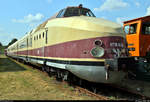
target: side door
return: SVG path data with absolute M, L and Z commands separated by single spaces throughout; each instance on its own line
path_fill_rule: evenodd
M 150 20 L 142 22 L 141 28 L 140 39 L 140 55 L 143 56 L 150 56 Z
M 48 53 L 47 51 L 48 49 L 47 50 L 48 38 L 48 29 L 46 28 L 44 32 L 45 36 L 44 47 L 44 55 L 42 56 L 46 57 Z
M 139 51 L 139 42 L 140 44 L 139 39 L 139 30 L 140 28 L 139 23 L 135 22 L 135 23 L 125 25 L 124 28 L 126 35 L 126 39 L 128 44 L 128 48 L 129 50 L 130 56 L 139 56 L 140 52 Z

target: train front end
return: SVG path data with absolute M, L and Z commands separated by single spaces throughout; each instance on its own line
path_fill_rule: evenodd
M 126 66 L 124 62 L 124 58 L 126 57 L 126 47 L 125 34 L 121 26 L 121 25 L 112 22 L 104 19 L 96 18 L 89 8 L 84 8 L 80 5 L 79 7 L 68 7 L 64 9 L 63 9 L 58 13 L 54 19 L 51 19 L 47 21 L 44 27 L 47 29 L 47 42 L 46 46 L 44 50 L 44 57 L 47 58 L 45 63 L 47 66 L 56 67 L 61 68 L 59 69 L 64 69 L 70 72 L 81 79 L 83 79 L 91 82 L 102 83 L 118 83 L 118 81 L 121 81 L 124 76 L 125 73 L 123 68 L 127 67 Z
M 87 80 L 91 82 L 102 83 L 117 83 L 122 80 L 122 79 L 125 75 L 126 59 L 127 54 L 126 45 L 125 34 L 121 25 L 112 22 L 104 19 L 96 18 L 92 12 L 89 9 L 80 7 L 68 7 L 68 8 L 61 10 L 56 17 L 57 19 L 52 20 L 47 23 L 46 27 L 48 27 L 48 30 L 52 32 L 54 29 L 54 28 L 58 30 L 64 32 L 57 32 L 54 37 L 52 34 L 51 38 L 56 38 L 56 40 L 62 43 L 56 46 L 61 50 L 58 51 L 56 56 L 65 60 L 66 65 L 64 65 L 66 70 L 68 70 L 75 75 L 82 79 L 83 79 Z M 53 52 L 52 50 L 51 53 Z M 66 52 L 65 54 L 63 53 Z
M 89 28 L 94 31 L 93 34 L 96 32 L 100 32 L 96 34 L 100 36 L 89 40 L 90 44 L 88 42 L 88 46 L 90 51 L 90 57 L 94 59 L 103 61 L 104 65 L 99 67 L 98 69 L 97 69 L 93 67 L 92 68 L 93 78 L 92 80 L 96 82 L 109 83 L 113 84 L 121 82 L 124 77 L 125 77 L 128 65 L 132 59 L 130 59 L 126 56 L 128 55 L 126 43 L 125 34 L 121 26 L 115 23 L 102 19 L 93 18 L 93 20 L 88 20 L 93 22 L 91 23 L 93 24 L 89 24 L 90 27 Z M 92 74 L 90 77 L 92 78 Z M 95 28 L 94 26 L 95 23 Z

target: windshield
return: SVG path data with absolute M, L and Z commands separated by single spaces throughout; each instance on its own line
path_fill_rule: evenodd
M 66 13 L 65 11 L 64 17 L 78 16 L 84 15 L 83 16 L 95 17 L 95 16 L 89 9 L 81 8 L 67 8 Z
M 135 24 L 128 25 L 127 24 L 124 28 L 125 33 L 128 34 L 136 34 L 137 32 L 137 23 L 133 23 Z

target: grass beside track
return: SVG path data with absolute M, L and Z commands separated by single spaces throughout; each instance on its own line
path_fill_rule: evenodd
M 21 64 L 22 63 L 17 64 L 13 61 L 1 55 L 0 58 L 0 100 L 97 100 L 97 98 L 88 96 L 86 94 L 82 94 L 76 91 L 75 90 L 73 87 L 69 86 L 66 84 L 61 84 L 55 80 L 54 79 L 53 77 L 49 77 L 47 76 L 35 69 L 33 69 L 28 66 Z

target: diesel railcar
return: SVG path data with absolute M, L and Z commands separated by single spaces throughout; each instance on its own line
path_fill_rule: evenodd
M 116 83 L 122 80 L 125 74 L 123 68 L 125 64 L 121 62 L 121 64 L 118 59 L 126 56 L 126 45 L 125 34 L 121 26 L 121 25 L 112 22 L 104 19 L 98 18 L 97 19 L 90 9 L 82 7 L 82 4 L 78 7 L 68 7 L 61 10 L 54 16 L 38 26 L 38 27 L 29 32 L 21 39 L 16 42 L 12 45 L 8 47 L 7 51 L 7 55 L 14 58 L 22 60 L 29 63 L 41 65 L 48 73 L 55 72 L 57 73 L 57 77 L 67 80 L 68 76 L 68 73 L 71 73 L 79 78 L 92 82 L 101 83 Z

